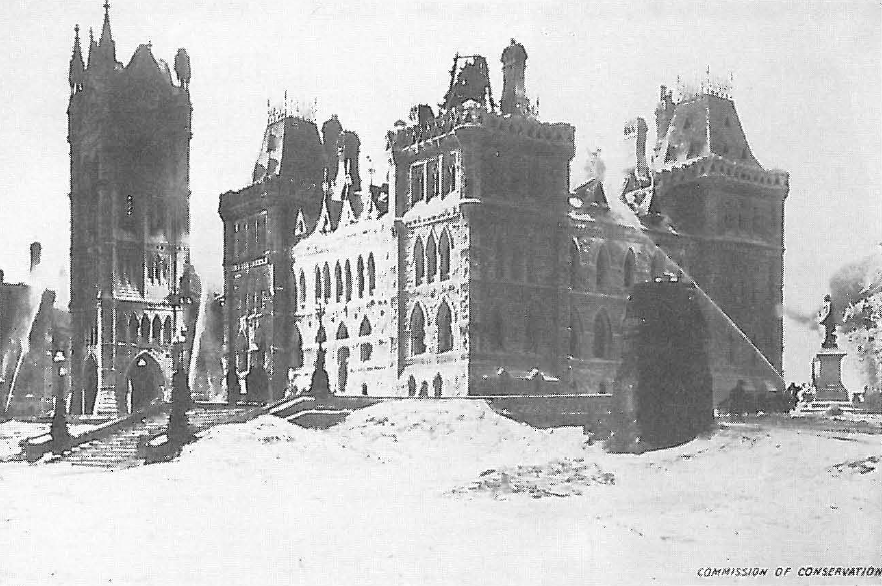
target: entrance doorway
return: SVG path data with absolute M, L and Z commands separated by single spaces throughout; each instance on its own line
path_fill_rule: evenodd
M 135 358 L 128 368 L 125 383 L 125 408 L 128 413 L 132 413 L 148 406 L 155 401 L 163 399 L 165 380 L 161 368 L 155 359 L 147 353 L 142 353 Z

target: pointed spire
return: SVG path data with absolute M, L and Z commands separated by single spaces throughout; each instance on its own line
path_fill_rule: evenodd
M 109 11 L 110 5 L 109 1 L 105 0 L 104 6 L 105 12 L 103 25 L 99 46 L 106 51 L 106 56 L 111 65 L 116 63 L 115 48 L 115 43 L 112 37 L 110 22 Z
M 113 42 L 110 24 L 110 19 L 109 14 L 110 4 L 108 0 L 106 0 L 103 6 L 105 11 L 102 31 L 100 43 L 102 45 L 107 41 Z
M 89 39 L 90 39 L 88 56 L 87 67 L 91 67 L 96 56 L 98 47 L 97 42 L 95 41 L 93 28 L 91 26 L 89 29 Z
M 74 27 L 75 34 L 74 47 L 69 69 L 69 82 L 72 94 L 75 94 L 83 88 L 84 66 L 79 36 L 79 24 Z

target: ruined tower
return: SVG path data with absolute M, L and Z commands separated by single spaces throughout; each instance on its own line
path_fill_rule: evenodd
M 707 80 L 697 88 L 680 87 L 678 101 L 663 85 L 656 111 L 658 134 L 653 163 L 658 209 L 670 218 L 679 233 L 684 236 L 685 250 L 678 263 L 726 314 L 749 340 L 748 345 L 735 328 L 717 328 L 713 342 L 716 357 L 729 357 L 731 385 L 739 378 L 749 381 L 760 377 L 750 371 L 764 368 L 759 354 L 747 350 L 752 344 L 779 373 L 782 365 L 782 331 L 783 211 L 789 188 L 789 176 L 786 171 L 765 169 L 752 153 L 731 96 L 728 82 Z M 715 377 L 724 370 L 716 365 Z
M 71 165 L 71 294 L 72 340 L 71 361 L 73 400 L 86 413 L 115 415 L 132 411 L 168 397 L 173 363 L 173 340 L 186 330 L 192 317 L 188 309 L 188 282 L 193 273 L 189 267 L 189 157 L 192 109 L 189 95 L 190 67 L 186 51 L 180 49 L 175 59 L 176 83 L 166 62 L 153 56 L 150 44 L 140 44 L 126 66 L 118 62 L 110 24 L 109 3 L 105 2 L 104 20 L 99 41 L 91 35 L 87 65 L 83 63 L 77 26 L 69 72 L 70 98 L 68 110 Z

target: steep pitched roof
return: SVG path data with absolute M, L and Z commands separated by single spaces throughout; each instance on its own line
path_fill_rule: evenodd
M 677 104 L 664 135 L 659 137 L 655 150 L 654 166 L 656 169 L 715 154 L 731 161 L 763 168 L 751 151 L 732 100 L 721 96 L 706 94 L 702 94 Z

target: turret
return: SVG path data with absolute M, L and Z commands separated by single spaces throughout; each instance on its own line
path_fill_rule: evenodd
M 75 31 L 75 36 L 73 52 L 69 67 L 69 83 L 72 95 L 82 90 L 84 81 L 84 65 L 80 43 L 79 34 L 79 25 L 77 24 L 74 29 Z
M 503 116 L 509 114 L 524 115 L 529 112 L 529 105 L 525 89 L 525 68 L 527 53 L 522 45 L 511 39 L 510 45 L 503 50 L 501 57 L 503 68 L 503 87 L 500 105 Z

